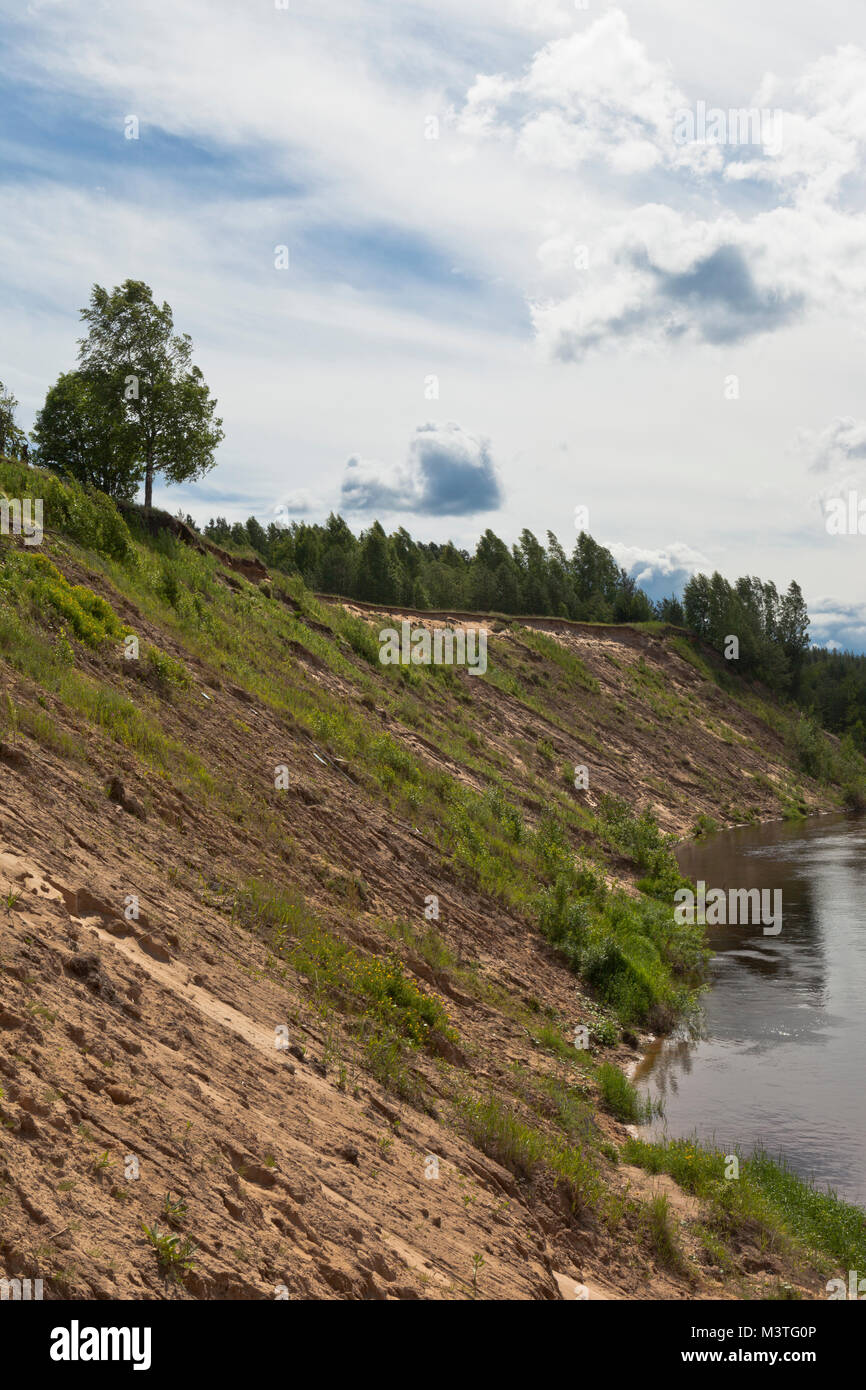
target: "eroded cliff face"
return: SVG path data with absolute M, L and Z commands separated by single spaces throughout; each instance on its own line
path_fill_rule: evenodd
M 103 597 L 139 656 L 118 635 L 87 646 L 49 604 L 11 606 L 0 647 L 3 718 L 0 799 L 0 1273 L 42 1279 L 46 1298 L 514 1298 L 743 1296 L 785 1279 L 810 1292 L 822 1287 L 815 1271 L 744 1237 L 725 1272 L 707 1253 L 701 1205 L 665 1177 L 652 1178 L 618 1158 L 627 1129 L 600 1101 L 599 1064 L 634 1061 L 648 1027 L 623 1028 L 538 929 L 531 845 L 546 817 L 558 816 L 569 852 L 601 881 L 635 895 L 640 869 L 599 834 L 595 814 L 605 793 L 653 812 L 663 830 L 686 835 L 702 813 L 721 824 L 780 815 L 793 801 L 828 808 L 831 796 L 793 772 L 783 739 L 752 691 L 726 693 L 680 635 L 533 623 L 490 631 L 486 676 L 421 672 L 409 679 L 376 663 L 377 631 L 398 615 L 318 603 L 281 580 L 248 582 L 209 555 L 195 556 L 195 610 L 166 591 L 159 557 L 143 546 L 130 576 L 49 536 L 47 555 L 68 584 Z M 646 1204 L 667 1194 L 683 1262 L 667 1267 L 652 1243 Z M 575 790 L 575 767 L 588 769 L 588 788 Z

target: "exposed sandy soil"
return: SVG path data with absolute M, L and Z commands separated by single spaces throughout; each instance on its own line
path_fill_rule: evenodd
M 539 1045 L 525 1025 L 526 1013 L 543 1005 L 567 1034 L 588 1015 L 589 1002 L 537 931 L 465 884 L 431 838 L 381 805 L 352 770 L 322 756 L 307 734 L 245 691 L 227 685 L 101 582 L 68 560 L 63 572 L 110 595 L 121 616 L 195 672 L 193 690 L 160 706 L 163 729 L 201 755 L 212 775 L 237 791 L 237 813 L 195 799 L 49 698 L 50 714 L 84 751 L 81 760 L 64 759 L 24 735 L 0 748 L 0 1266 L 7 1277 L 41 1277 L 47 1298 L 470 1298 L 677 1298 L 758 1295 L 781 1276 L 816 1295 L 821 1277 L 744 1244 L 733 1273 L 722 1277 L 704 1255 L 686 1276 L 654 1263 L 626 1199 L 619 1224 L 572 1207 L 551 1181 L 520 1179 L 460 1138 L 449 1099 L 455 1082 L 513 1094 L 514 1066 L 565 1077 L 569 1064 Z M 559 759 L 592 763 L 591 805 L 606 790 L 655 809 L 665 827 L 683 834 L 701 810 L 724 822 L 738 806 L 777 816 L 780 803 L 755 775 L 787 777 L 782 743 L 658 639 L 608 629 L 563 634 L 599 682 L 604 695 L 551 696 L 549 721 L 468 676 L 472 725 L 511 761 L 531 819 L 544 801 L 516 743 L 549 738 Z M 338 1015 L 323 1023 L 304 977 L 277 969 L 266 943 L 231 919 L 224 889 L 252 877 L 299 889 L 333 930 L 366 952 L 394 950 L 381 924 L 402 917 L 422 925 L 425 894 L 439 895 L 441 935 L 488 990 L 476 990 L 400 947 L 406 969 L 445 1005 L 461 1040 L 416 1061 L 428 1098 L 427 1111 L 397 1100 L 353 1062 L 350 1033 Z M 700 1207 L 669 1180 L 609 1162 L 604 1174 L 612 1199 L 669 1194 L 685 1251 L 697 1254 Z M 641 658 L 676 691 L 694 697 L 705 717 L 676 732 L 637 700 L 627 672 Z M 188 1204 L 179 1233 L 195 1243 L 194 1267 L 182 1282 L 164 1278 L 141 1223 L 170 1230 L 161 1208 L 166 1192 Z M 384 714 L 383 722 L 422 758 L 473 784 L 478 778 L 429 740 Z M 298 668 L 361 707 L 360 694 L 302 650 Z M 135 693 L 136 679 L 115 655 L 86 658 L 117 689 Z M 21 702 L 36 701 L 36 689 L 0 661 L 0 687 Z M 271 769 L 283 761 L 291 768 L 289 791 L 273 790 Z M 623 1065 L 637 1057 L 639 1037 L 607 1052 Z M 601 1113 L 602 1134 L 619 1144 L 625 1127 Z M 294 1053 L 277 1047 L 279 1025 L 286 1025 Z M 755 747 L 725 740 L 725 729 L 748 737 Z M 817 788 L 805 788 L 816 810 L 826 804 Z M 520 635 L 504 632 L 490 641 L 520 644 Z M 439 1159 L 439 1177 L 426 1177 L 431 1154 Z M 139 900 L 138 918 L 124 916 L 132 895 Z

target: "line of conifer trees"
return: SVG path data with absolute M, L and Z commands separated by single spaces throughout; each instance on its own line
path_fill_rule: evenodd
M 313 590 L 387 604 L 403 603 L 414 608 L 451 608 L 607 622 L 647 621 L 659 617 L 675 623 L 683 623 L 683 607 L 674 597 L 656 605 L 609 553 L 586 532 L 580 533 L 570 556 L 550 531 L 545 546 L 526 528 L 511 548 L 488 528 L 479 539 L 473 554 L 450 543 L 416 542 L 403 527 L 388 536 L 378 520 L 356 537 L 342 517 L 332 513 L 324 525 L 295 522 L 286 528 L 272 524 L 266 529 L 255 519 L 231 525 L 222 517 L 209 521 L 203 533 L 217 543 L 252 547 L 270 566 L 299 574 Z

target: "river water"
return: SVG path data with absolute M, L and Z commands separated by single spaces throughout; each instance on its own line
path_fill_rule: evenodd
M 797 1174 L 833 1188 L 843 1198 L 866 1206 L 866 1104 L 864 1100 L 864 1063 L 866 1059 L 866 819 L 839 815 L 725 831 L 680 849 L 678 857 L 684 876 L 713 888 L 782 889 L 783 919 L 779 935 L 765 935 L 761 926 L 707 926 L 708 944 L 715 953 L 710 972 L 711 987 L 703 998 L 702 1035 L 697 1040 L 675 1035 L 654 1046 L 634 1076 L 642 1091 L 664 1101 L 664 1116 L 643 1133 L 698 1138 L 746 1153 L 761 1143 L 773 1157 L 782 1154 Z

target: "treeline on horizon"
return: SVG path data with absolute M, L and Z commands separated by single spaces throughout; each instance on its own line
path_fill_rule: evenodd
M 332 513 L 325 523 L 262 524 L 255 518 L 233 524 L 221 517 L 210 520 L 201 532 L 215 543 L 254 551 L 269 567 L 299 575 L 311 590 L 386 605 L 499 613 L 516 616 L 545 616 L 600 623 L 663 622 L 688 628 L 723 655 L 728 636 L 735 635 L 739 642 L 738 671 L 795 700 L 833 733 L 851 733 L 859 747 L 866 749 L 866 657 L 810 650 L 808 610 L 796 580 L 781 595 L 774 584 L 748 575 L 731 584 L 719 574 L 693 576 L 685 586 L 682 601 L 673 595 L 654 602 L 603 546 L 582 530 L 569 556 L 553 533 L 548 532 L 546 547 L 526 528 L 512 548 L 487 528 L 472 553 L 451 543 L 416 542 L 403 527 L 388 535 L 377 520 L 357 537 L 342 517 Z
M 485 530 L 472 554 L 450 542 L 418 542 L 402 527 L 388 536 L 378 520 L 356 537 L 342 516 L 331 514 L 325 524 L 294 522 L 287 527 L 272 523 L 266 529 L 254 518 L 230 525 L 224 518 L 209 521 L 202 534 L 216 543 L 250 547 L 272 567 L 300 575 L 310 589 L 370 602 L 426 609 L 449 608 L 524 616 L 548 616 L 599 622 L 643 622 L 658 619 L 683 625 L 683 607 L 674 597 L 656 605 L 613 558 L 611 553 L 582 531 L 569 557 L 551 531 L 545 548 L 527 528 L 522 531 L 518 543 L 510 548 L 490 529 Z

